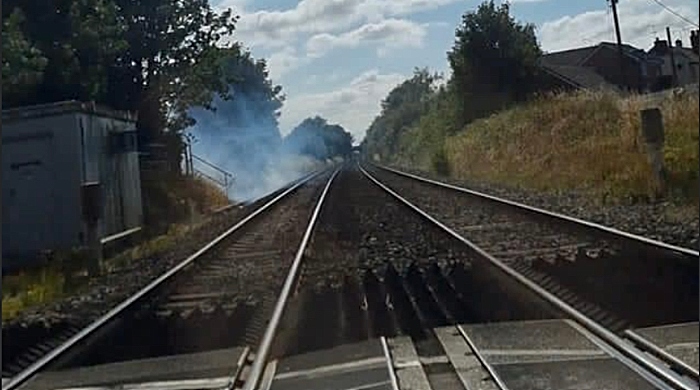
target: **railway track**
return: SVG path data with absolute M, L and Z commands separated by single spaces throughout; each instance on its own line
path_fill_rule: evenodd
M 284 262 L 288 260 L 289 244 L 298 241 L 300 234 L 297 230 L 297 224 L 302 223 L 315 203 L 319 182 L 327 178 L 329 172 L 316 172 L 293 182 L 253 205 L 249 213 L 203 247 L 96 320 L 82 328 L 71 327 L 44 339 L 24 352 L 17 353 L 15 359 L 6 366 L 12 377 L 2 388 L 16 388 L 42 369 L 62 369 L 71 367 L 137 359 L 152 356 L 205 350 L 214 344 L 218 347 L 245 342 L 255 342 L 261 335 L 270 301 L 277 295 L 275 280 L 284 275 Z M 201 327 L 217 327 L 222 331 L 218 334 L 214 331 L 202 338 Z M 230 268 L 232 256 L 237 257 L 238 268 Z M 258 277 L 272 279 L 271 283 L 256 283 Z M 228 324 L 243 330 L 230 333 Z M 10 370 L 20 368 L 16 373 Z
M 387 180 L 388 172 L 347 166 L 339 173 L 328 174 L 308 189 L 306 207 L 295 207 L 295 218 L 290 218 L 279 206 L 265 215 L 272 220 L 282 219 L 298 228 L 274 245 L 268 222 L 260 220 L 220 244 L 204 247 L 200 255 L 215 247 L 216 251 L 194 261 L 178 280 L 130 308 L 121 332 L 111 330 L 90 348 L 57 354 L 33 371 L 15 377 L 11 387 L 31 378 L 41 367 L 74 367 L 239 346 L 237 363 L 229 362 L 231 374 L 210 381 L 207 388 L 278 389 L 347 388 L 298 384 L 316 372 L 328 373 L 338 366 L 346 377 L 350 367 L 366 369 L 354 379 L 385 375 L 356 388 L 418 389 L 511 388 L 502 377 L 508 368 L 494 363 L 494 351 L 481 349 L 487 339 L 479 333 L 488 328 L 523 329 L 525 338 L 544 345 L 564 333 L 563 344 L 579 338 L 582 348 L 556 353 L 579 359 L 595 357 L 594 365 L 603 363 L 632 375 L 630 381 L 651 388 L 697 389 L 697 369 L 642 334 L 628 329 L 639 321 L 623 310 L 585 294 L 585 289 L 558 273 L 539 265 L 542 242 L 513 256 L 514 240 L 509 240 L 507 255 L 491 246 L 486 251 L 435 218 L 404 197 L 412 194 L 404 187 L 397 194 L 398 180 Z M 379 356 L 333 365 L 333 360 L 347 353 L 338 352 L 311 360 L 325 351 L 354 351 L 348 356 L 365 356 L 351 348 L 380 340 Z M 642 323 L 646 326 L 697 320 L 697 297 L 693 313 L 684 315 L 681 309 L 670 310 Z M 28 383 L 29 388 L 39 388 L 48 382 L 60 389 L 60 380 L 50 375 Z M 181 379 L 172 383 L 173 388 L 205 388 Z M 500 234 L 488 232 L 496 240 L 516 235 L 517 230 Z M 495 226 L 526 224 L 505 218 Z M 606 248 L 616 248 L 620 240 L 606 239 Z M 594 275 L 598 268 L 586 268 L 579 275 Z M 578 243 L 555 239 L 567 248 Z M 312 368 L 298 371 L 299 360 Z M 479 228 L 466 231 L 484 231 L 484 222 Z
M 560 290 L 562 286 L 572 294 L 567 302 L 580 310 L 590 313 L 592 317 L 612 329 L 619 330 L 630 326 L 637 327 L 650 326 L 665 322 L 698 321 L 698 252 L 632 235 L 599 225 L 534 208 L 454 186 L 437 182 L 387 168 L 373 166 L 369 169 L 386 184 L 466 238 L 474 245 L 538 283 L 551 286 L 551 291 Z M 616 313 L 620 319 L 603 319 L 604 311 Z

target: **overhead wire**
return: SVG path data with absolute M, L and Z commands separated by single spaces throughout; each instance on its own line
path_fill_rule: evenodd
M 692 21 L 674 10 L 670 7 L 665 4 L 660 0 L 651 0 L 654 2 L 665 9 L 667 11 L 686 22 L 691 24 L 697 28 L 700 28 L 700 25 Z

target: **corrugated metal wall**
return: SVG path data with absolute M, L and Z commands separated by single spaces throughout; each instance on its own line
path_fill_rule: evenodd
M 60 116 L 32 118 L 20 121 L 3 123 L 2 136 L 2 227 L 3 252 L 20 255 L 29 255 L 30 252 L 56 248 L 69 248 L 79 242 L 81 229 L 79 207 L 79 195 L 76 191 L 80 184 L 77 161 L 79 151 L 75 129 L 76 122 L 74 114 L 65 114 Z
M 83 182 L 98 181 L 102 184 L 102 192 L 104 199 L 103 217 L 100 226 L 100 234 L 104 237 L 141 225 L 142 219 L 141 191 L 138 158 L 135 141 L 135 124 L 111 118 L 101 117 L 80 113 L 78 118 L 81 127 L 82 150 Z M 125 141 L 133 139 L 134 145 L 125 145 Z
M 36 115 L 37 108 L 32 108 L 34 115 L 2 123 L 2 223 L 3 255 L 23 257 L 44 249 L 66 249 L 84 244 L 86 232 L 81 213 L 80 187 L 83 182 L 98 181 L 103 185 L 104 210 L 99 229 L 102 238 L 141 225 L 143 221 L 139 164 L 135 141 L 135 126 L 133 122 L 104 115 L 76 111 Z

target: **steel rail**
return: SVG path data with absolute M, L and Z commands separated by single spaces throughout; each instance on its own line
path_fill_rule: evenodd
M 400 390 L 397 374 L 393 365 L 392 355 L 389 347 L 388 342 L 385 336 L 381 336 L 380 340 L 383 352 L 386 361 L 389 378 L 389 382 L 392 390 Z
M 624 336 L 640 346 L 642 349 L 646 349 L 651 353 L 670 363 L 672 367 L 674 367 L 691 377 L 696 381 L 700 381 L 700 375 L 697 369 L 664 350 L 649 340 L 638 333 L 628 329 L 624 332 Z
M 493 265 L 540 296 L 549 303 L 566 314 L 579 324 L 642 367 L 675 389 L 684 390 L 697 390 L 699 386 L 692 386 L 675 372 L 671 370 L 650 356 L 626 342 L 621 338 L 574 308 L 548 291 L 511 268 L 427 213 L 407 200 L 387 186 L 375 178 L 358 164 L 359 168 L 365 176 L 382 189 L 426 219 L 466 245 L 480 257 Z
M 100 328 L 115 318 L 128 308 L 197 259 L 216 246 L 229 236 L 298 188 L 326 171 L 322 170 L 308 175 L 296 181 L 280 194 L 247 216 L 184 260 L 157 278 L 86 327 L 19 373 L 12 377 L 9 382 L 2 386 L 2 390 L 10 390 L 15 389 L 32 377 L 43 368 Z
M 289 299 L 291 295 L 294 285 L 297 281 L 302 259 L 306 248 L 327 195 L 334 180 L 341 168 L 337 168 L 333 173 L 326 184 L 317 202 L 286 278 L 281 291 L 276 302 L 274 310 L 259 346 L 244 385 L 243 390 L 257 390 L 265 370 L 271 349 Z
M 405 172 L 389 167 L 377 164 L 370 164 L 381 169 L 422 182 L 468 194 L 498 203 L 503 204 L 554 219 L 562 220 L 582 226 L 592 230 L 609 234 L 615 235 L 621 238 L 635 241 L 661 249 L 680 253 L 684 255 L 696 257 L 700 260 L 700 251 L 678 246 L 634 234 L 589 221 L 554 212 L 517 202 L 501 198 L 473 190 L 446 183 Z
M 236 367 L 227 384 L 225 388 L 226 390 L 233 389 L 236 385 L 240 379 L 244 369 L 247 361 L 250 355 L 251 351 L 250 347 L 246 346 L 240 356 L 236 363 Z
M 474 354 L 477 359 L 486 370 L 491 377 L 497 387 L 502 390 L 508 390 L 507 386 L 503 380 L 494 368 L 486 359 L 478 349 L 475 344 L 461 325 L 456 325 L 458 331 L 466 342 Z

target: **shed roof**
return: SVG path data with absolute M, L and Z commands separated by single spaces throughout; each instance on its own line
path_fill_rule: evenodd
M 136 122 L 136 115 L 130 112 L 114 110 L 105 106 L 99 105 L 92 102 L 83 102 L 72 100 L 52 103 L 26 106 L 2 110 L 2 122 L 11 122 L 25 119 L 50 116 L 55 116 L 70 113 L 84 113 L 99 116 L 112 118 L 130 122 Z

